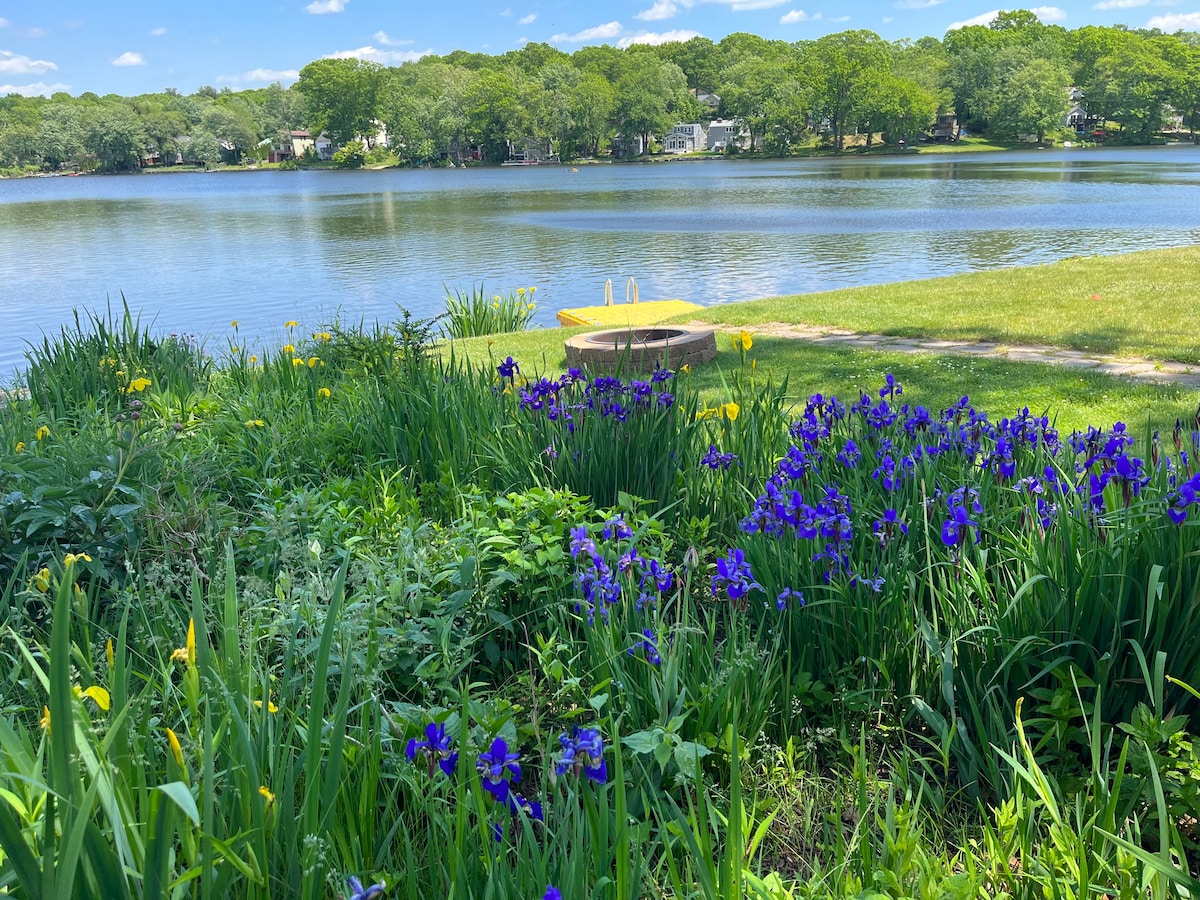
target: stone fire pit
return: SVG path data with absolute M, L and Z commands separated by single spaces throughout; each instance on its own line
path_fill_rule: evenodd
M 677 369 L 684 365 L 694 366 L 714 360 L 717 354 L 714 330 L 707 328 L 690 328 L 674 326 L 656 326 L 613 329 L 582 334 L 566 339 L 565 347 L 568 366 L 595 371 L 633 373 L 648 373 L 661 366 Z

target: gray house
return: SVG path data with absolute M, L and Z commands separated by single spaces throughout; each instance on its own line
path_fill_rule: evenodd
M 707 149 L 705 129 L 700 123 L 691 123 L 689 124 L 678 124 L 663 137 L 663 152 L 669 154 L 678 154 Z
M 731 146 L 736 146 L 741 149 L 745 149 L 749 136 L 748 132 L 737 121 L 722 119 L 717 119 L 710 122 L 707 131 L 707 137 L 706 148 L 711 151 L 724 151 Z

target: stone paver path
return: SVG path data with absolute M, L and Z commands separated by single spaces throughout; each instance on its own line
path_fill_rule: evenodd
M 744 327 L 750 334 L 807 341 L 815 344 L 907 353 L 935 353 L 1039 363 L 1082 369 L 1152 383 L 1165 383 L 1200 388 L 1200 366 L 1176 362 L 1102 355 L 1096 356 L 1052 346 L 1012 346 L 999 343 L 911 338 L 861 333 L 829 327 L 776 323 L 765 323 Z M 744 326 L 718 325 L 719 330 L 733 330 Z M 714 327 L 697 322 L 689 324 L 701 327 Z

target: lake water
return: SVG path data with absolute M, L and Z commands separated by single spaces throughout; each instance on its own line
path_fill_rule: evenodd
M 246 338 L 274 340 L 290 318 L 313 330 L 339 311 L 343 320 L 392 319 L 401 304 L 421 316 L 442 310 L 445 286 L 466 289 L 483 279 L 489 292 L 537 285 L 537 324 L 551 326 L 558 308 L 601 303 L 606 277 L 620 302 L 628 276 L 637 278 L 642 300 L 676 297 L 708 305 L 768 295 L 801 292 L 1200 242 L 1200 148 L 1187 146 L 1134 150 L 1073 150 L 775 162 L 703 161 L 665 164 L 503 169 L 212 173 L 0 180 L 0 371 L 12 371 L 28 342 L 72 319 L 74 308 L 101 310 L 123 297 L 161 332 L 193 333 L 221 348 L 234 318 Z

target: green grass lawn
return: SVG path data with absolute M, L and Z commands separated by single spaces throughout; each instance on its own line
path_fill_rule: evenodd
M 1025 405 L 1036 413 L 1049 412 L 1064 431 L 1124 421 L 1139 431 L 1147 425 L 1169 431 L 1177 417 L 1189 421 L 1196 414 L 1200 393 L 1186 388 L 1139 384 L 1120 378 L 1045 365 L 932 354 L 909 354 L 822 346 L 781 338 L 756 337 L 746 357 L 746 369 L 724 335 L 718 336 L 719 359 L 713 364 L 696 368 L 689 376 L 711 404 L 729 399 L 725 386 L 733 377 L 788 378 L 788 393 L 799 400 L 817 392 L 834 393 L 847 402 L 857 399 L 859 390 L 873 391 L 889 371 L 905 386 L 911 400 L 939 411 L 966 394 L 995 421 Z M 587 328 L 542 330 L 455 341 L 452 349 L 474 361 L 501 360 L 510 355 L 520 363 L 526 377 L 566 371 L 564 339 Z
M 1050 264 L 956 275 L 948 277 L 757 300 L 711 308 L 686 318 L 731 326 L 751 326 L 772 323 L 824 325 L 887 335 L 1001 342 L 1007 344 L 1048 344 L 1098 354 L 1118 354 L 1200 364 L 1200 335 L 1196 327 L 1196 296 L 1200 289 L 1200 245 L 1103 257 L 1078 257 Z

